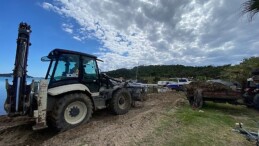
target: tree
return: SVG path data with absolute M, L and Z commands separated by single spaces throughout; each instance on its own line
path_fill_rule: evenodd
M 222 76 L 221 77 L 226 79 L 238 81 L 238 82 L 242 83 L 246 82 L 246 79 L 250 77 L 251 77 L 251 71 L 254 69 L 259 68 L 259 57 L 250 57 L 252 58 L 247 58 L 243 60 L 240 64 L 233 66 L 231 66 L 227 68 L 222 72 Z
M 244 14 L 248 13 L 250 21 L 252 20 L 255 14 L 259 12 L 259 0 L 247 0 L 247 1 L 243 3 L 243 9 L 242 13 Z

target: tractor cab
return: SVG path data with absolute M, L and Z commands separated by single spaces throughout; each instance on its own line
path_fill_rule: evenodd
M 89 88 L 90 92 L 98 92 L 100 87 L 100 81 L 99 72 L 96 60 L 97 60 L 97 57 L 95 56 L 79 52 L 72 51 L 60 49 L 55 49 L 49 53 L 49 55 L 42 58 L 42 61 L 50 61 L 49 67 L 46 75 L 45 78 L 49 80 L 49 88 L 78 83 L 86 85 Z

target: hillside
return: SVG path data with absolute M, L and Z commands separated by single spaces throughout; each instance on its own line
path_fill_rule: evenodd
M 193 66 L 173 65 L 152 65 L 148 66 L 141 66 L 135 67 L 131 69 L 124 69 L 126 68 L 111 71 L 107 72 L 108 75 L 114 77 L 122 77 L 126 79 L 136 79 L 136 74 L 139 81 L 149 77 L 158 79 L 163 78 L 183 77 L 204 78 L 218 78 L 221 76 L 221 72 L 225 69 L 229 67 L 230 67 L 230 65 L 218 66 L 199 66 L 193 67 Z
M 0 73 L 0 77 L 12 77 L 13 75 L 13 73 L 2 73 L 1 75 Z M 28 78 L 34 78 L 31 76 L 27 75 Z

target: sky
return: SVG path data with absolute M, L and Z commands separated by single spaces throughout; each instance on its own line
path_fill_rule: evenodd
M 2 0 L 0 7 L 1 11 L 0 16 L 0 39 L 1 43 L 0 50 L 0 73 L 9 73 L 13 71 L 16 48 L 16 42 L 18 31 L 18 26 L 20 22 L 25 22 L 32 26 L 31 41 L 32 45 L 29 50 L 28 70 L 28 74 L 33 76 L 40 77 L 45 76 L 48 66 L 48 62 L 41 62 L 41 57 L 46 56 L 53 48 L 59 48 L 73 50 L 95 55 L 105 62 L 98 62 L 101 71 L 107 71 L 122 68 L 132 68 L 139 65 L 165 65 L 178 64 L 192 66 L 203 66 L 210 65 L 214 66 L 230 64 L 238 64 L 245 58 L 255 56 L 259 56 L 259 15 L 255 16 L 253 21 L 249 22 L 246 15 L 241 15 L 242 8 L 242 4 L 246 0 L 37 0 Z

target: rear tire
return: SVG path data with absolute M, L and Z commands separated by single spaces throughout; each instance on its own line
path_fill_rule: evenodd
M 195 97 L 191 96 L 187 98 L 189 102 L 190 106 L 193 106 L 194 98 Z
M 52 126 L 58 131 L 65 131 L 69 129 L 73 128 L 81 124 L 88 122 L 92 115 L 93 111 L 93 106 L 91 101 L 89 97 L 82 93 L 73 93 L 71 94 L 67 94 L 60 98 L 56 103 L 50 116 L 50 121 Z
M 194 93 L 194 98 L 192 106 L 194 108 L 198 108 L 198 109 L 202 108 L 203 104 L 202 89 L 197 89 Z
M 119 89 L 119 90 L 115 92 L 110 102 L 110 108 L 112 113 L 117 115 L 121 115 L 127 113 L 129 110 L 131 106 L 132 101 L 131 96 L 128 90 L 127 90 L 123 88 L 124 89 Z

